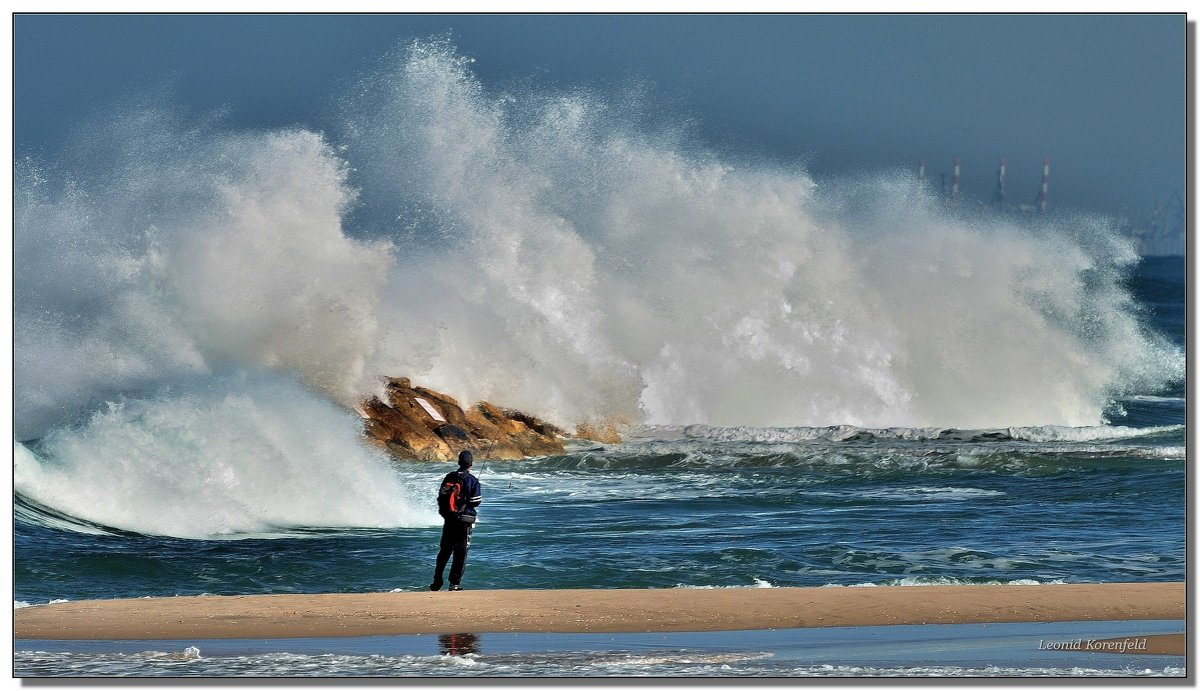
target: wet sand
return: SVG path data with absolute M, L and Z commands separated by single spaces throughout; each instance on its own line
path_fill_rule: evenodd
M 499 590 L 342 594 L 210 596 L 76 601 L 14 610 L 15 639 L 182 639 L 327 637 L 474 632 L 614 632 L 725 631 L 780 628 L 922 624 L 1179 619 L 1185 618 L 1185 586 L 1184 582 L 1039 585 L 697 589 L 549 590 Z

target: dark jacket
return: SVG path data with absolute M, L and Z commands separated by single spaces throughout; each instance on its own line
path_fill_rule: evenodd
M 447 474 L 440 485 L 444 487 L 447 482 L 457 480 L 462 481 L 461 497 L 465 499 L 465 504 L 458 513 L 477 515 L 476 508 L 482 501 L 481 492 L 481 486 L 477 478 L 465 469 L 460 469 Z

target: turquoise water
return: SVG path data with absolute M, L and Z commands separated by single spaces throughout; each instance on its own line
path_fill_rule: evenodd
M 1008 440 L 730 441 L 707 438 L 703 429 L 523 462 L 486 462 L 479 467 L 485 497 L 464 584 L 472 588 L 630 588 L 798 586 L 929 583 L 1156 581 L 1184 579 L 1184 470 L 1182 425 L 1125 430 L 1120 438 L 1043 442 Z M 414 528 L 294 531 L 269 538 L 190 540 L 123 533 L 83 533 L 19 520 L 16 531 L 16 599 L 35 604 L 55 599 L 254 593 L 419 590 L 428 584 L 440 529 L 435 525 Z M 397 472 L 428 482 L 430 503 L 442 470 L 416 463 L 398 465 Z

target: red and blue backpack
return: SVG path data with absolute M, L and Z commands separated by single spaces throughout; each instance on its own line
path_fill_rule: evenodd
M 446 519 L 457 517 L 465 523 L 473 523 L 475 519 L 474 515 L 462 513 L 467 508 L 469 499 L 465 492 L 465 484 L 466 475 L 459 470 L 446 475 L 442 482 L 438 492 L 438 511 L 441 516 Z

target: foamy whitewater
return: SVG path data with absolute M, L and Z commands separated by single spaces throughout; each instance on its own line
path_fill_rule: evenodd
M 426 586 L 438 525 L 430 489 L 444 469 L 393 460 L 362 444 L 354 403 L 380 389 L 380 376 L 405 376 L 469 403 L 484 399 L 569 426 L 589 419 L 627 422 L 622 445 L 573 444 L 563 456 L 481 464 L 485 501 L 468 576 L 471 587 L 751 587 L 1183 579 L 1184 444 L 1183 260 L 1141 260 L 1108 219 L 1065 211 L 1032 220 L 951 207 L 920 191 L 907 172 L 818 181 L 798 167 L 729 161 L 698 144 L 685 126 L 650 125 L 636 113 L 657 108 L 652 96 L 485 85 L 449 41 L 431 38 L 400 49 L 339 98 L 336 128 L 239 131 L 218 115 L 187 114 L 159 95 L 109 104 L 79 126 L 60 158 L 18 161 L 15 175 L 14 480 L 17 521 L 14 606 L 39 606 L 56 599 L 246 593 L 418 590 Z
M 1110 396 L 1153 389 L 1182 375 L 1182 354 L 1142 325 L 1121 279 L 1137 256 L 1103 221 L 1076 217 L 1032 229 L 1000 219 L 957 219 L 898 177 L 817 184 L 800 170 L 734 167 L 663 134 L 648 135 L 593 94 L 489 93 L 449 45 L 418 42 L 364 83 L 345 105 L 345 132 L 235 132 L 209 121 L 189 122 L 163 105 L 120 106 L 81 130 L 65 171 L 27 161 L 18 167 L 16 257 L 17 437 L 36 438 L 106 398 L 241 368 L 294 372 L 306 386 L 346 405 L 374 389 L 378 374 L 405 373 L 468 401 L 484 398 L 542 413 L 561 423 L 618 415 L 653 424 L 927 426 L 1096 425 Z

